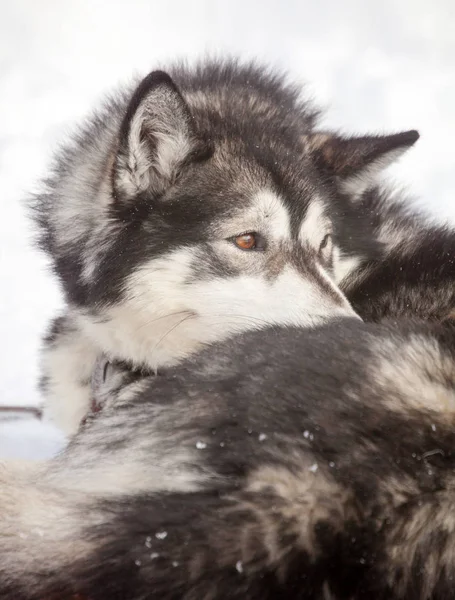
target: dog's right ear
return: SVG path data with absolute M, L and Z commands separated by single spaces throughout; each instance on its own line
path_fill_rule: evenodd
M 411 130 L 389 135 L 372 135 L 347 137 L 331 133 L 316 132 L 305 136 L 303 140 L 307 150 L 316 166 L 324 175 L 336 181 L 341 191 L 347 193 L 354 198 L 361 196 L 363 192 L 377 183 L 378 176 L 386 167 L 394 162 L 419 139 L 419 132 Z
M 161 71 L 154 71 L 144 78 L 137 88 L 128 106 L 121 126 L 118 147 L 113 170 L 113 179 L 114 197 L 117 202 L 127 202 L 144 193 L 154 196 L 162 194 L 172 183 L 183 166 L 208 150 L 193 130 L 190 110 L 177 87 L 169 75 Z

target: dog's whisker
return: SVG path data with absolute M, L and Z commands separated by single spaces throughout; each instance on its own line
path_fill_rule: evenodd
M 159 317 L 156 317 L 149 320 L 144 323 L 142 323 L 136 328 L 135 329 L 136 332 L 142 329 L 162 320 L 176 316 L 182 315 L 186 315 L 190 316 L 194 313 L 188 310 L 180 310 L 182 311 L 178 311 L 171 313 L 166 314 Z
M 151 353 L 152 356 L 162 342 L 177 328 L 183 323 L 189 319 L 193 317 L 193 315 L 189 314 L 182 319 L 177 323 L 172 326 L 158 341 L 157 343 L 152 350 Z

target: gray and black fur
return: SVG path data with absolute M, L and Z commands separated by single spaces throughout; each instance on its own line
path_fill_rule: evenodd
M 310 331 L 294 328 L 253 331 L 212 347 L 195 358 L 153 377 L 110 366 L 103 393 L 107 398 L 103 410 L 86 423 L 63 453 L 39 472 L 11 478 L 4 472 L 0 495 L 0 598 L 15 600 L 70 597 L 76 593 L 92 600 L 220 599 L 447 600 L 455 594 L 454 479 L 455 409 L 455 329 L 450 325 L 415 323 L 366 324 L 351 319 Z
M 455 264 L 455 236 L 453 228 L 442 224 L 432 223 L 427 217 L 413 213 L 410 207 L 403 200 L 391 202 L 386 193 L 376 191 L 364 195 L 357 209 L 369 223 L 369 231 L 373 239 L 380 237 L 381 242 L 371 254 L 365 253 L 360 267 L 348 276 L 341 286 L 356 312 L 365 320 L 379 321 L 387 317 L 406 318 L 415 317 L 437 321 L 453 317 Z
M 44 193 L 35 204 L 42 239 L 65 291 L 68 309 L 50 333 L 45 350 L 45 387 L 73 438 L 63 454 L 37 470 L 2 471 L 0 499 L 0 598 L 25 600 L 82 595 L 94 600 L 270 598 L 446 600 L 453 597 L 455 547 L 452 542 L 454 363 L 452 230 L 432 225 L 376 183 L 376 174 L 417 140 L 417 132 L 350 138 L 317 130 L 317 113 L 281 78 L 259 67 L 227 62 L 153 73 L 105 107 L 62 155 Z M 101 352 L 133 368 L 111 367 L 103 394 L 104 408 L 75 432 L 88 409 L 93 369 Z M 241 226 L 260 215 L 267 234 L 259 232 L 257 252 L 232 254 L 232 237 L 251 230 Z M 185 300 L 184 318 L 159 331 L 161 310 L 176 301 Z M 354 310 L 367 321 L 418 317 L 439 323 L 364 324 L 354 318 Z M 218 322 L 207 321 L 207 312 L 223 309 Z
M 43 194 L 35 199 L 34 213 L 41 232 L 41 245 L 50 256 L 64 290 L 68 309 L 46 341 L 43 356 L 43 391 L 56 421 L 71 435 L 88 408 L 88 382 L 98 354 L 155 369 L 176 364 L 206 345 L 263 325 L 291 325 L 312 326 L 355 311 L 363 318 L 375 320 L 386 315 L 445 318 L 453 311 L 452 268 L 447 258 L 455 244 L 452 230 L 431 226 L 426 219 L 413 214 L 403 201 L 377 185 L 380 172 L 417 141 L 418 132 L 350 137 L 318 130 L 318 111 L 283 77 L 261 66 L 233 61 L 211 61 L 192 68 L 177 66 L 165 72 L 155 71 L 108 102 L 61 153 Z M 251 222 L 259 220 L 256 253 L 233 255 L 229 245 L 235 235 L 251 230 Z M 167 284 L 184 262 L 185 267 L 172 289 Z M 283 274 L 292 271 L 292 286 Z M 429 246 L 434 236 L 437 240 L 430 253 Z M 240 290 L 235 305 L 230 298 Z M 254 283 L 259 276 L 263 288 Z

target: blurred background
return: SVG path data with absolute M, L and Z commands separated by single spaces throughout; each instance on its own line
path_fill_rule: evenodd
M 455 2 L 451 0 L 282 0 L 61 0 L 1 0 L 0 9 L 0 403 L 6 405 L 37 405 L 38 350 L 41 336 L 48 320 L 62 304 L 58 288 L 48 272 L 46 261 L 33 248 L 23 200 L 29 192 L 39 189 L 39 178 L 45 174 L 51 152 L 63 140 L 71 126 L 87 113 L 108 90 L 137 73 L 145 73 L 179 57 L 193 60 L 207 53 L 260 59 L 288 70 L 327 111 L 323 124 L 351 132 L 379 132 L 418 128 L 422 136 L 416 147 L 388 172 L 389 177 L 407 186 L 421 204 L 441 218 L 455 222 L 455 149 Z M 25 420 L 18 423 L 0 422 L 0 456 L 43 456 L 53 453 L 64 441 L 52 425 Z

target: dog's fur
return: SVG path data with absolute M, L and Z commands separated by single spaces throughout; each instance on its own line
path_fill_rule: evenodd
M 0 496 L 0 598 L 15 600 L 65 599 L 77 592 L 92 600 L 243 599 L 448 600 L 455 590 L 455 461 L 455 329 L 451 325 L 391 323 L 373 325 L 350 319 L 311 330 L 280 328 L 246 333 L 214 346 L 181 365 L 164 369 L 161 375 L 143 376 L 111 366 L 105 385 L 108 399 L 103 409 L 75 436 L 64 453 L 37 473 L 2 473 Z
M 151 75 L 105 108 L 61 157 L 45 192 L 35 206 L 45 249 L 52 255 L 69 307 L 48 334 L 44 360 L 44 387 L 57 422 L 73 435 L 89 406 L 89 382 L 99 353 L 157 372 L 154 376 L 112 365 L 104 387 L 105 408 L 85 423 L 62 454 L 38 470 L 3 468 L 0 494 L 0 599 L 37 600 L 83 594 L 94 600 L 273 598 L 446 600 L 454 595 L 455 545 L 452 541 L 455 351 L 453 233 L 409 212 L 400 198 L 375 186 L 377 172 L 415 142 L 417 133 L 349 138 L 316 130 L 316 112 L 279 78 L 258 68 L 226 63 Z M 355 311 L 365 319 L 414 316 L 449 323 L 365 324 L 354 318 Z M 251 253 L 235 247 L 233 237 L 250 231 L 258 232 L 259 248 Z
M 205 345 L 247 330 L 273 325 L 313 326 L 354 312 L 341 289 L 346 289 L 360 315 L 371 313 L 370 289 L 381 281 L 381 304 L 391 305 L 387 290 L 395 285 L 387 271 L 390 261 L 431 260 L 420 248 L 409 243 L 409 234 L 428 225 L 406 214 L 387 194 L 375 187 L 378 173 L 414 143 L 419 135 L 414 131 L 392 135 L 348 138 L 315 130 L 317 113 L 307 101 L 301 100 L 297 89 L 266 69 L 234 62 L 213 62 L 191 69 L 176 67 L 167 74 L 157 71 L 107 104 L 60 155 L 46 191 L 35 201 L 35 214 L 41 228 L 41 244 L 50 255 L 66 295 L 68 310 L 52 327 L 43 352 L 43 389 L 52 418 L 70 435 L 75 432 L 89 405 L 89 379 L 98 353 L 155 369 L 176 364 Z M 259 234 L 258 249 L 250 252 L 239 250 L 231 239 L 251 230 Z M 447 307 L 453 309 L 453 292 L 447 292 Z M 410 285 L 420 286 L 420 268 Z

